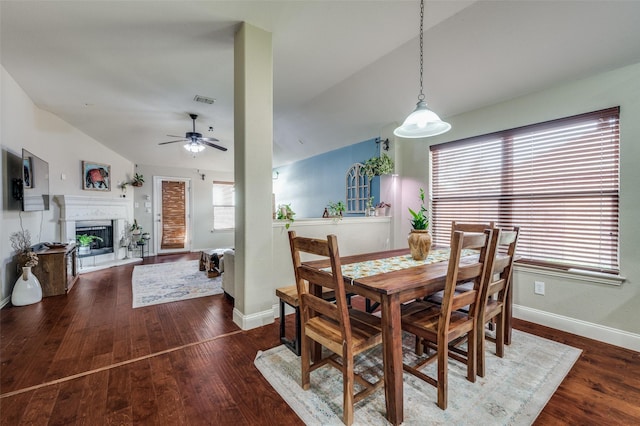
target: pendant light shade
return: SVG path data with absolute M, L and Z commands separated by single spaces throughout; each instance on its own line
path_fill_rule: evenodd
M 399 137 L 408 138 L 418 138 L 434 136 L 442 134 L 450 130 L 452 125 L 441 120 L 437 114 L 428 108 L 426 102 L 421 100 L 417 104 L 416 108 L 405 120 L 402 125 L 394 130 L 394 134 Z
M 424 0 L 421 0 L 420 10 L 420 90 L 418 98 L 418 102 L 415 109 L 405 120 L 402 125 L 394 130 L 394 135 L 405 138 L 421 138 L 439 135 L 448 131 L 452 128 L 450 124 L 441 120 L 437 114 L 428 108 L 424 100 L 423 87 L 423 32 L 424 10 Z

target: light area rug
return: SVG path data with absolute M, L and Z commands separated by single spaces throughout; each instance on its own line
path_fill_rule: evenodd
M 436 388 L 407 373 L 404 373 L 404 425 L 528 425 L 532 423 L 546 404 L 580 355 L 581 350 L 526 333 L 513 330 L 512 344 L 506 347 L 504 358 L 495 357 L 495 345 L 487 341 L 486 374 L 484 378 L 478 377 L 474 384 L 466 380 L 466 368 L 459 362 L 449 360 L 449 376 L 448 409 L 443 411 L 436 405 L 437 395 Z M 274 388 L 307 425 L 342 425 L 342 375 L 337 369 L 327 366 L 311 372 L 311 388 L 304 392 L 300 386 L 300 358 L 282 345 L 257 354 L 255 365 Z M 354 425 L 387 425 L 384 392 L 383 387 L 355 405 Z M 371 381 L 371 374 L 382 376 L 381 352 L 379 346 L 366 353 L 370 356 L 363 362 L 363 355 L 357 358 L 356 372 L 362 372 Z M 403 354 L 406 362 L 411 363 L 417 359 L 413 351 L 413 340 L 409 335 L 405 335 Z M 433 362 L 422 370 L 433 377 L 437 366 Z M 370 362 L 371 356 L 379 361 Z
M 132 276 L 133 308 L 178 301 L 207 296 L 223 293 L 221 277 L 208 278 L 205 271 L 199 271 L 199 260 L 143 265 L 135 265 Z

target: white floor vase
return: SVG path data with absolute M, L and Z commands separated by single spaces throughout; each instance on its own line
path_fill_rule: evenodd
M 42 289 L 39 281 L 35 275 L 31 272 L 31 267 L 26 266 L 21 269 L 23 270 L 22 275 L 18 277 L 14 286 L 12 293 L 11 301 L 14 306 L 23 306 L 36 303 L 42 300 Z

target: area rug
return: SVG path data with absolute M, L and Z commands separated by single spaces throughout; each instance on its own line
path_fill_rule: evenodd
M 134 266 L 132 277 L 133 308 L 178 301 L 223 293 L 221 276 L 209 279 L 205 271 L 199 271 L 199 260 Z
M 447 410 L 443 411 L 436 406 L 437 395 L 436 388 L 404 372 L 404 425 L 528 425 L 532 423 L 546 404 L 580 355 L 581 350 L 519 331 L 513 330 L 512 344 L 506 347 L 504 359 L 495 356 L 495 345 L 487 341 L 486 374 L 484 378 L 478 377 L 475 384 L 466 380 L 466 368 L 460 363 L 449 360 L 449 389 Z M 283 345 L 258 353 L 254 364 L 273 387 L 307 425 L 342 425 L 342 376 L 337 369 L 326 366 L 311 373 L 311 389 L 304 392 L 300 386 L 300 359 Z M 356 425 L 387 425 L 384 392 L 382 388 L 355 405 L 354 418 Z M 358 357 L 356 369 L 370 379 L 369 374 L 382 376 L 381 353 L 379 347 L 367 353 L 368 357 L 363 363 L 363 356 Z M 405 362 L 413 362 L 417 359 L 412 349 L 414 340 L 407 334 L 403 343 Z M 433 376 L 437 366 L 433 363 L 421 370 Z

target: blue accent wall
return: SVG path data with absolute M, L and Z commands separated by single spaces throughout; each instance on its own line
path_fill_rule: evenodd
M 354 163 L 362 163 L 368 159 L 379 154 L 379 148 L 374 139 L 365 141 L 325 153 L 274 169 L 278 177 L 273 183 L 276 207 L 281 204 L 291 204 L 291 208 L 296 214 L 295 218 L 303 218 L 322 217 L 324 209 L 329 202 L 346 201 L 346 173 Z M 371 194 L 374 198 L 374 206 L 380 199 L 380 178 L 376 176 L 371 183 Z

